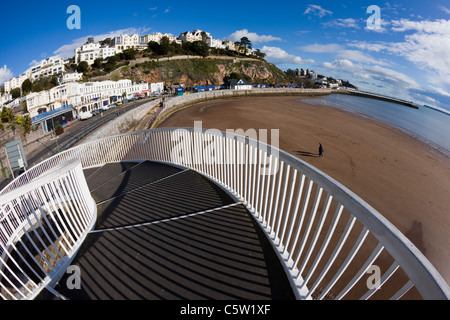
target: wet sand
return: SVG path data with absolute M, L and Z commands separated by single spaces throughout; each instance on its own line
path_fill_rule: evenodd
M 280 148 L 306 161 L 342 183 L 357 194 L 387 218 L 417 246 L 434 265 L 448 283 L 450 283 L 450 211 L 450 158 L 436 151 L 424 143 L 398 130 L 378 122 L 346 113 L 331 107 L 310 105 L 298 102 L 298 97 L 254 97 L 229 100 L 218 100 L 193 106 L 178 112 L 162 123 L 159 127 L 194 127 L 194 121 L 201 120 L 203 128 L 214 128 L 224 131 L 228 129 L 279 129 L 280 137 Z M 317 157 L 319 141 L 325 149 L 323 158 Z

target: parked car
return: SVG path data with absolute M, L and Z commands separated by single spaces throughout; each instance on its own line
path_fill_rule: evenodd
M 81 112 L 79 115 L 79 119 L 81 120 L 85 120 L 89 119 L 93 117 L 93 115 L 91 111 L 84 111 L 86 112 Z

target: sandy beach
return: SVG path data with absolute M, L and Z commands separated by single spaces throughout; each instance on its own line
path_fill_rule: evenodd
M 434 265 L 448 283 L 450 283 L 450 216 L 449 212 L 450 204 L 450 158 L 436 151 L 424 143 L 398 130 L 378 122 L 346 113 L 331 107 L 310 105 L 298 102 L 298 97 L 276 97 L 244 98 L 228 100 L 218 100 L 193 106 L 179 111 L 164 122 L 160 127 L 194 127 L 194 121 L 201 120 L 203 128 L 228 129 L 279 129 L 280 137 L 280 148 L 308 162 L 342 183 L 357 194 L 387 218 L 417 246 Z M 325 149 L 323 158 L 316 157 L 320 141 Z

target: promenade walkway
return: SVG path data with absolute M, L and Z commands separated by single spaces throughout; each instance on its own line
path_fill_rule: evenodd
M 171 300 L 236 299 L 240 300 L 295 299 L 277 257 L 265 236 L 244 206 L 233 199 L 218 186 L 191 170 L 185 170 L 159 163 L 146 161 L 109 164 L 100 168 L 88 169 L 85 173 L 89 187 L 98 207 L 98 217 L 96 227 L 88 236 L 72 264 L 80 268 L 81 289 L 68 289 L 71 274 L 66 274 L 55 288 L 63 297 L 72 300 L 121 300 L 126 299 Z M 49 299 L 48 292 L 40 298 Z

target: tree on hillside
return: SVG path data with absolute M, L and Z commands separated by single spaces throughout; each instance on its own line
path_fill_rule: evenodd
M 160 46 L 159 50 L 160 50 L 159 54 L 162 55 L 167 55 L 170 51 L 170 40 L 167 36 L 163 36 L 165 37 L 162 37 L 160 42 Z
M 136 58 L 137 50 L 133 48 L 132 48 L 124 50 L 121 54 L 121 58 L 125 60 L 134 60 Z
M 234 79 L 239 80 L 244 79 L 250 82 L 252 81 L 251 77 L 245 74 L 241 74 L 236 72 L 232 72 L 228 78 L 229 79 Z
M 24 95 L 25 95 L 31 92 L 32 90 L 32 81 L 31 83 L 30 79 L 26 79 L 22 84 L 22 91 Z
M 84 61 L 82 61 L 78 64 L 77 69 L 77 71 L 81 73 L 85 73 L 89 68 L 89 66 L 88 62 Z
M 207 37 L 208 39 L 206 32 L 204 31 L 201 32 L 202 42 L 205 42 L 206 44 Z
M 153 52 L 156 53 L 159 51 L 160 44 L 158 42 L 154 41 L 150 41 L 147 46 L 148 50 Z
M 0 119 L 2 123 L 9 123 L 13 120 L 13 116 L 12 111 L 10 108 L 3 107 L 0 115 Z
M 21 95 L 21 89 L 19 88 L 15 88 L 10 91 L 10 92 L 12 96 L 13 99 L 19 98 Z
M 92 67 L 95 68 L 100 69 L 103 65 L 103 60 L 102 58 L 98 58 L 96 59 L 95 59 L 93 64 Z
M 192 45 L 192 49 L 194 53 L 194 54 L 199 55 L 205 58 L 206 57 L 209 55 L 209 46 L 205 43 L 207 42 L 199 41 L 195 41 Z
M 246 54 L 249 52 L 247 51 L 252 49 L 252 44 L 250 40 L 246 37 L 242 37 L 240 42 L 241 44 L 244 48 L 245 54 Z
M 112 38 L 106 38 L 106 39 L 99 41 L 100 45 L 110 45 L 111 39 Z
M 266 55 L 266 54 L 260 51 L 260 49 L 256 49 L 253 53 L 257 58 L 264 59 Z

